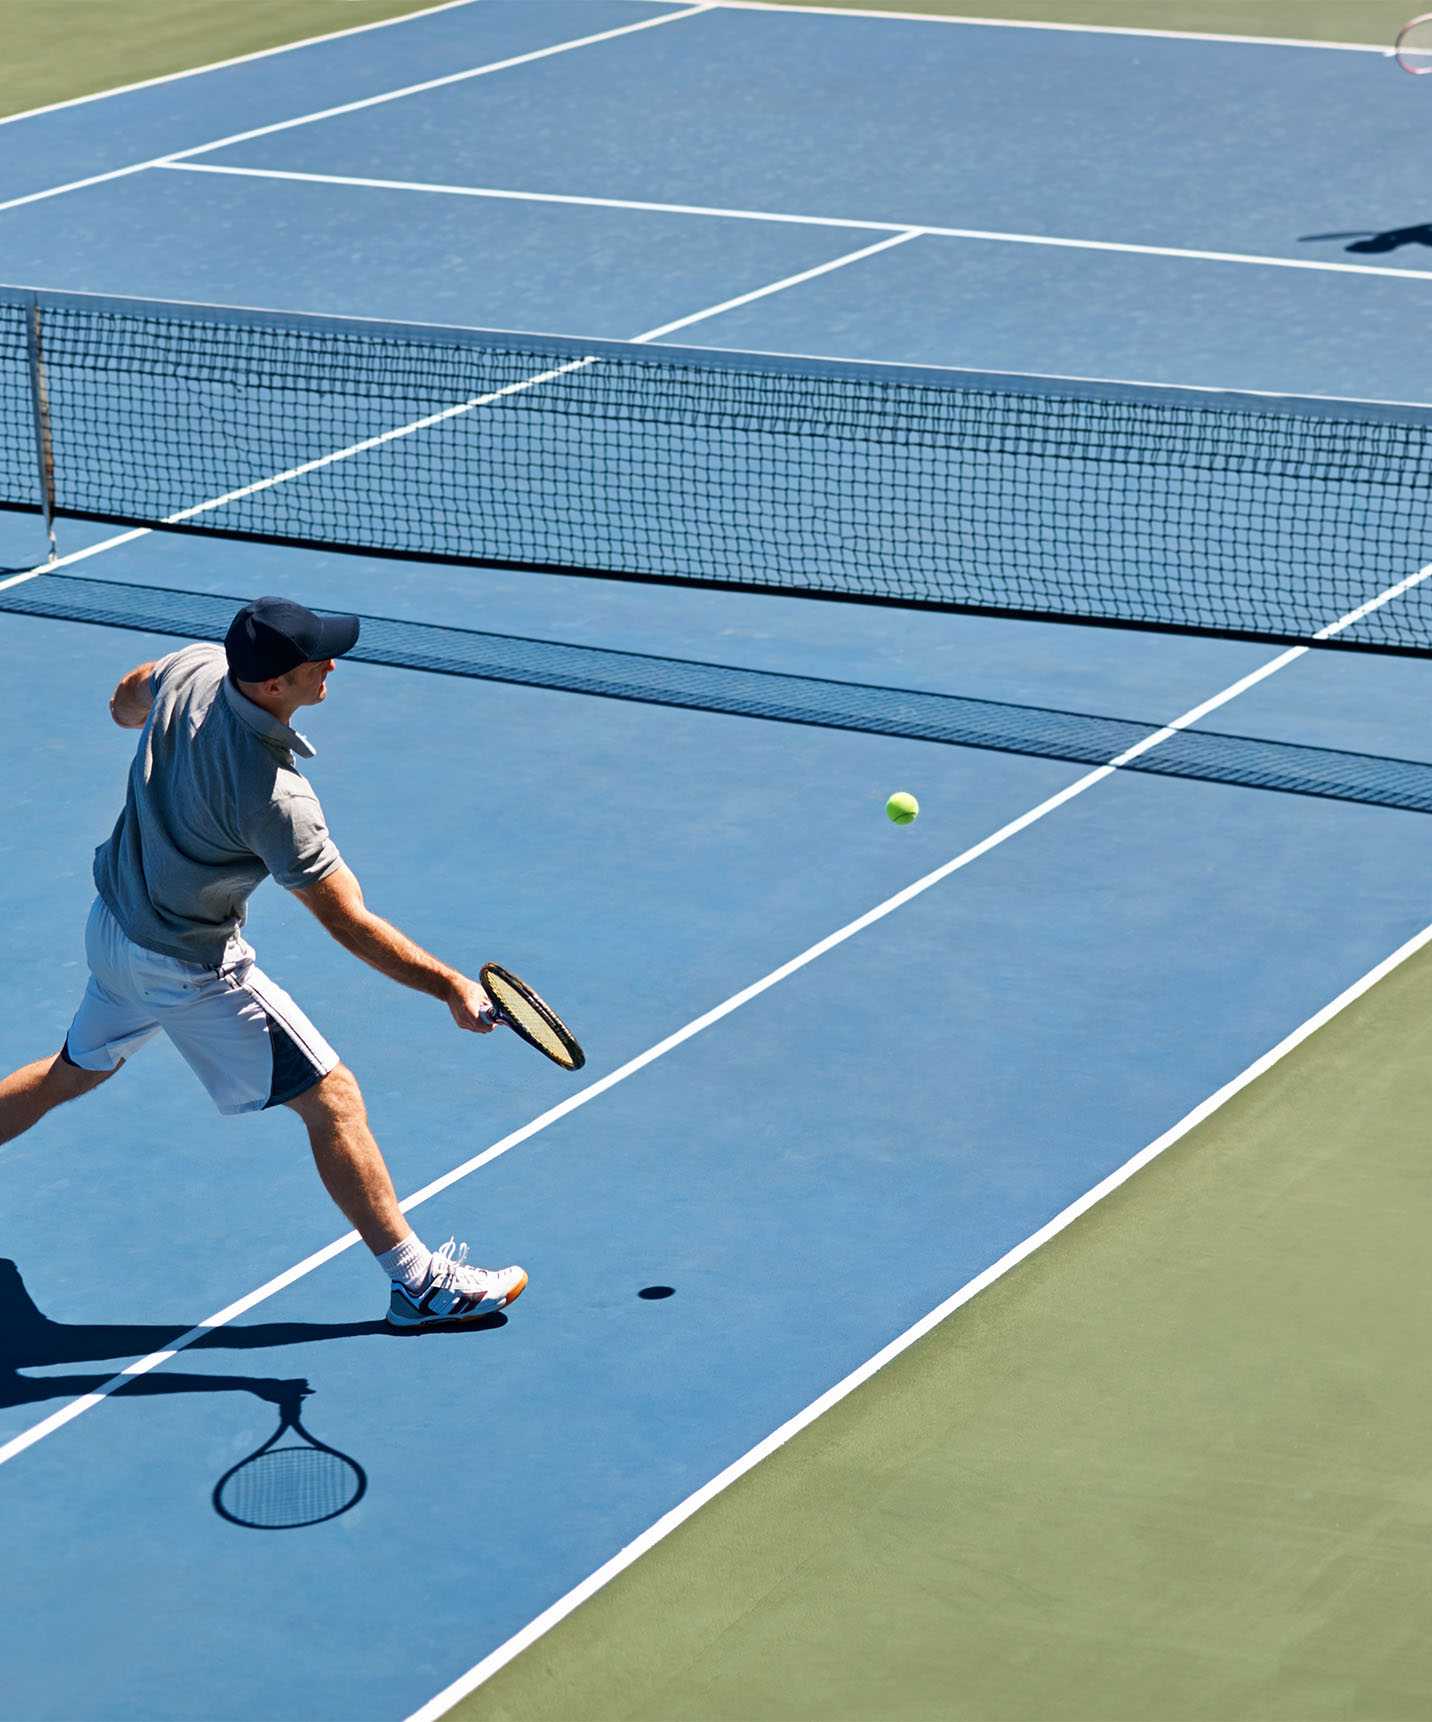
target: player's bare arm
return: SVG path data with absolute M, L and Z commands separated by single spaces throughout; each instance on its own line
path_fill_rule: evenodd
M 367 909 L 357 877 L 344 863 L 315 885 L 293 892 L 335 940 L 359 958 L 397 982 L 444 1001 L 459 1027 L 478 1033 L 490 1032 L 495 1022 L 483 1010 L 491 1004 L 482 986 L 436 959 L 389 922 Z
M 153 702 L 151 679 L 155 666 L 155 662 L 148 662 L 133 669 L 118 683 L 110 700 L 110 711 L 113 721 L 122 729 L 141 729 L 148 718 Z

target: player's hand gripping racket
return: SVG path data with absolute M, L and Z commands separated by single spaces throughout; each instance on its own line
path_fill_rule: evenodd
M 514 974 L 497 964 L 487 963 L 480 969 L 480 980 L 492 1003 L 490 1018 L 511 1028 L 530 1045 L 567 1070 L 576 1071 L 584 1066 L 585 1056 L 574 1035 L 541 997 Z

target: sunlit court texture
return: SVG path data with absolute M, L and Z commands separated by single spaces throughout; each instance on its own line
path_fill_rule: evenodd
M 1403 0 L 987 0 L 831 0 L 0 0 L 0 1408 L 1 1722 L 1432 1722 L 1432 1386 L 1432 350 L 1419 334 L 1432 296 L 1432 27 Z

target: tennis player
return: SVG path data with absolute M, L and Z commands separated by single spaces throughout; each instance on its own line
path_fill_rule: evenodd
M 354 1076 L 294 1001 L 260 969 L 242 931 L 249 894 L 270 874 L 301 901 L 341 945 L 395 981 L 443 1000 L 461 1030 L 490 1032 L 484 987 L 436 959 L 366 907 L 360 887 L 329 835 L 317 797 L 294 763 L 315 751 L 290 723 L 297 710 L 324 701 L 328 674 L 359 639 L 358 617 L 318 614 L 281 598 L 263 597 L 240 609 L 222 646 L 197 643 L 130 671 L 116 687 L 109 709 L 119 727 L 143 730 L 129 776 L 125 808 L 93 863 L 98 894 L 85 929 L 90 978 L 60 1053 L 17 1070 L 0 1082 L 0 1144 L 20 1135 L 57 1105 L 97 1088 L 162 1028 L 225 1115 L 286 1106 L 304 1121 L 320 1178 L 391 1281 L 388 1322 L 403 1329 L 477 1321 L 513 1302 L 528 1281 L 522 1268 L 486 1269 L 466 1264 L 467 1245 L 428 1251 L 403 1217 Z

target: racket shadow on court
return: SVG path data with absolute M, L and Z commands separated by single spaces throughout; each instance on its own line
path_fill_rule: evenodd
M 367 1473 L 355 1459 L 314 1436 L 302 1423 L 302 1402 L 313 1393 L 306 1383 L 292 1382 L 276 1397 L 280 1426 L 256 1450 L 227 1471 L 215 1485 L 211 1499 L 216 1513 L 233 1526 L 266 1531 L 303 1528 L 335 1519 L 355 1507 L 367 1492 Z

